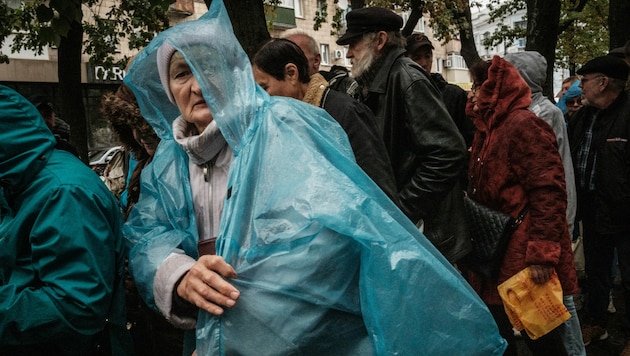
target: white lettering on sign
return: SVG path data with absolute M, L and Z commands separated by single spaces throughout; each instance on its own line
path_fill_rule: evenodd
M 112 80 L 118 80 L 122 81 L 126 73 L 124 70 L 117 67 L 112 67 L 110 70 L 102 66 L 95 66 L 94 69 L 94 74 L 95 80 L 105 80 L 103 81 Z

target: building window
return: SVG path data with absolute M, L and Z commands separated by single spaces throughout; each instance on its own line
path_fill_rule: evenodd
M 289 8 L 294 10 L 294 13 L 295 17 L 303 18 L 302 4 L 302 0 L 281 0 L 278 4 L 279 7 Z
M 278 6 L 284 7 L 287 8 L 294 8 L 294 0 L 280 0 L 280 3 L 279 1 Z
M 321 64 L 324 65 L 330 65 L 330 60 L 329 45 L 327 44 L 320 44 Z
M 267 14 L 266 16 L 268 22 L 272 22 L 274 26 L 278 26 L 280 28 L 296 28 L 296 15 L 295 4 L 300 5 L 300 0 L 280 0 L 277 7 L 274 10 L 274 14 Z M 301 14 L 301 7 L 299 11 Z
M 447 58 L 444 62 L 444 68 L 455 69 L 467 69 L 467 67 L 464 59 L 461 55 L 455 54 L 448 54 Z
M 442 61 L 441 57 L 437 57 L 436 60 L 436 72 L 438 73 L 442 73 Z
M 414 26 L 413 32 L 419 32 L 424 33 L 425 31 L 425 26 L 426 24 L 423 16 L 418 21 L 415 27 Z M 403 27 L 404 27 L 409 19 L 410 13 L 411 12 L 404 12 L 402 13 L 403 23 Z

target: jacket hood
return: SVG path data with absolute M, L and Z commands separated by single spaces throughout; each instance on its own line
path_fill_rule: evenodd
M 162 139 L 172 139 L 172 123 L 180 114 L 176 105 L 170 101 L 160 79 L 158 67 L 158 50 L 165 42 L 183 55 L 202 89 L 203 95 L 221 132 L 234 152 L 238 152 L 238 144 L 246 132 L 253 119 L 257 101 L 268 100 L 269 96 L 255 84 L 249 59 L 234 35 L 226 9 L 220 1 L 214 1 L 208 12 L 197 20 L 182 23 L 164 31 L 154 38 L 144 51 L 136 56 L 124 81 L 133 91 L 144 116 Z
M 498 56 L 494 56 L 488 71 L 488 79 L 480 86 L 477 101 L 478 112 L 472 112 L 470 100 L 467 105 L 467 114 L 474 118 L 475 126 L 479 129 L 486 129 L 495 126 L 509 113 L 519 109 L 523 109 L 527 110 L 531 102 L 531 93 L 530 88 L 514 66 L 509 62 Z
M 506 54 L 504 58 L 514 66 L 528 85 L 532 93 L 542 92 L 542 88 L 546 79 L 546 74 L 547 62 L 544 56 L 542 56 L 539 52 L 533 51 L 527 51 L 523 52 Z
M 563 97 L 568 99 L 570 98 L 581 97 L 582 95 L 582 91 L 580 87 L 581 80 L 578 80 L 573 83 L 564 95 Z
M 3 143 L 0 147 L 0 185 L 17 189 L 26 184 L 43 168 L 54 150 L 56 143 L 55 137 L 46 125 L 38 110 L 24 97 L 9 87 L 0 85 L 0 139 Z
M 115 93 L 106 93 L 103 97 L 101 103 L 100 111 L 103 117 L 110 122 L 113 130 L 124 148 L 132 153 L 136 159 L 142 159 L 146 157 L 147 153 L 143 146 L 136 140 L 133 134 L 133 129 L 137 130 L 141 136 L 147 140 L 155 141 L 155 146 L 159 140 L 152 127 L 143 117 L 133 94 L 129 88 L 123 84 L 119 88 Z

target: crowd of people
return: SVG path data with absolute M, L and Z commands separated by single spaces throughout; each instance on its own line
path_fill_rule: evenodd
M 556 105 L 543 95 L 547 63 L 539 52 L 527 51 L 481 61 L 469 68 L 473 87 L 468 93 L 432 71 L 433 45 L 423 34 L 401 35 L 402 18 L 386 8 L 370 7 L 348 12 L 346 32 L 336 43 L 347 46 L 353 73 L 342 68 L 320 71 L 319 45 L 310 35 L 294 30 L 264 43 L 250 59 L 238 44 L 222 1 L 214 0 L 206 15 L 161 32 L 134 58 L 118 91 L 103 96 L 101 110 L 121 143 L 120 166 L 108 168 L 103 181 L 74 155 L 69 141 L 59 134 L 51 104 L 42 97 L 25 98 L 9 87 L 0 86 L 0 212 L 0 355 L 140 355 L 289 354 L 516 355 L 519 336 L 533 355 L 586 355 L 586 345 L 606 338 L 613 265 L 618 264 L 626 306 L 630 306 L 630 99 L 627 87 L 630 68 L 630 40 L 621 59 L 616 53 L 593 58 L 563 83 Z M 527 268 L 536 286 L 558 281 L 568 318 L 539 338 L 518 329 L 497 288 Z M 465 196 L 487 207 L 519 218 L 494 275 L 479 273 L 464 203 Z M 578 235 L 583 239 L 587 281 L 578 284 L 572 243 Z M 586 295 L 583 320 L 576 315 L 575 296 Z M 626 316 L 629 340 L 621 355 L 630 355 L 630 309 Z

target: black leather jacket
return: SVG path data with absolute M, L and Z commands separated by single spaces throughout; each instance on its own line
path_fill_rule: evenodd
M 375 118 L 370 109 L 360 102 L 349 97 L 344 93 L 327 88 L 320 105 L 337 121 L 347 134 L 356 159 L 357 163 L 384 192 L 398 205 L 397 191 L 390 161 L 383 143 L 376 129 Z
M 578 213 L 583 219 L 587 215 L 594 220 L 599 234 L 616 234 L 630 231 L 630 221 L 627 216 L 630 209 L 630 98 L 628 93 L 622 92 L 608 108 L 601 110 L 586 105 L 571 117 L 568 126 L 570 145 L 575 167 L 576 186 L 578 193 Z M 590 151 L 596 155 L 596 163 L 594 179 L 595 190 L 591 192 L 580 186 L 580 175 L 578 161 L 578 154 L 589 120 L 596 113 L 598 118 L 593 128 L 592 142 Z
M 445 257 L 453 262 L 462 257 L 470 251 L 470 242 L 465 224 L 463 205 L 463 189 L 459 181 L 466 162 L 466 148 L 462 137 L 442 102 L 441 94 L 424 72 L 415 62 L 404 56 L 404 50 L 396 48 L 388 53 L 382 66 L 371 83 L 366 97 L 361 100 L 371 108 L 375 115 L 391 161 L 396 181 L 401 210 L 414 222 L 424 220 L 424 233 Z

